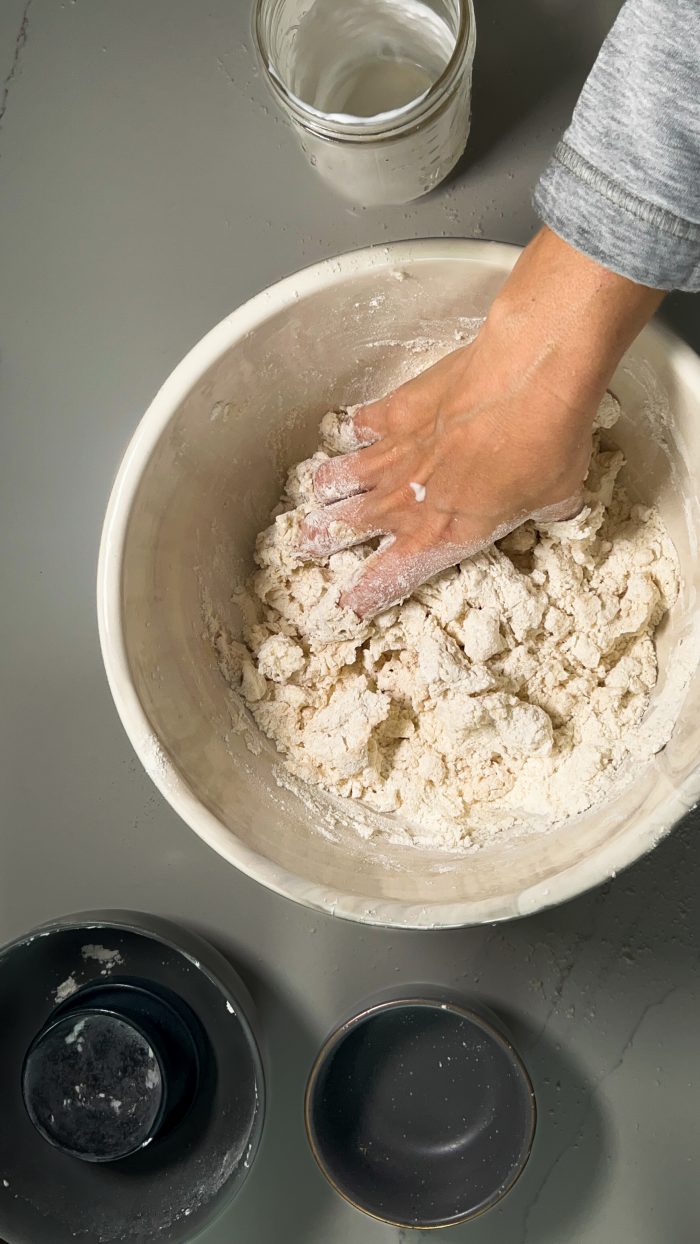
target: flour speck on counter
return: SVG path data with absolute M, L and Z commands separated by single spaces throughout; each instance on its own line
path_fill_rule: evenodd
M 296 535 L 304 515 L 317 505 L 311 483 L 316 464 L 344 448 L 335 415 L 325 417 L 319 453 L 291 470 L 278 514 L 256 542 L 257 572 L 236 599 L 246 623 L 240 640 L 211 618 L 210 633 L 224 675 L 248 706 L 260 730 L 274 742 L 293 776 L 389 816 L 386 833 L 423 846 L 457 848 L 483 845 L 496 834 L 517 827 L 558 823 L 603 800 L 626 762 L 644 763 L 661 743 L 643 734 L 642 724 L 657 677 L 654 632 L 679 593 L 677 553 L 656 510 L 632 503 L 619 477 L 625 458 L 608 436 L 620 409 L 610 394 L 599 411 L 583 511 L 572 521 L 537 526 L 530 521 L 489 549 L 443 573 L 371 622 L 361 622 L 337 603 L 373 549 L 369 546 L 340 551 L 321 563 L 299 561 Z

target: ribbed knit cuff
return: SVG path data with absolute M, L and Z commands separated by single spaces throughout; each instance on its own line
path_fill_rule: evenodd
M 700 291 L 700 224 L 688 221 L 633 194 L 588 161 L 563 140 L 558 145 L 536 188 L 533 200 L 535 209 L 544 223 L 568 243 L 605 267 L 638 283 L 661 289 L 679 289 L 693 292 Z

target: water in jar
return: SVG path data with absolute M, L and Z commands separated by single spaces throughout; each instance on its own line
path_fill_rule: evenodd
M 449 2 L 436 5 L 417 0 L 315 0 L 301 18 L 288 48 L 287 84 L 300 101 L 335 120 L 374 118 L 395 114 L 425 96 L 449 62 L 456 43 L 456 14 Z M 450 9 L 455 15 L 455 20 L 449 21 Z

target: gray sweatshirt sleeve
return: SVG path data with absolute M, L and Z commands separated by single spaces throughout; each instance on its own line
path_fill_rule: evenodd
M 626 0 L 580 95 L 572 120 L 535 190 L 534 205 L 543 222 L 570 244 L 608 268 L 643 284 L 664 289 L 700 290 L 700 0 Z

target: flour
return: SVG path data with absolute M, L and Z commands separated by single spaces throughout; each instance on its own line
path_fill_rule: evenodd
M 372 814 L 392 814 L 383 833 L 422 845 L 458 848 L 524 822 L 557 824 L 602 800 L 628 758 L 649 759 L 667 739 L 642 727 L 658 672 L 653 634 L 679 593 L 677 554 L 656 510 L 633 504 L 618 479 L 625 458 L 604 436 L 620 412 L 610 395 L 601 406 L 582 513 L 569 522 L 537 526 L 530 521 L 487 550 L 440 575 L 371 622 L 361 622 L 337 602 L 355 580 L 372 548 L 363 546 L 339 552 L 319 564 L 299 560 L 298 524 L 318 502 L 313 494 L 312 475 L 320 461 L 351 448 L 348 417 L 331 413 L 322 422 L 322 446 L 312 459 L 293 468 L 273 524 L 257 538 L 257 574 L 235 598 L 244 620 L 242 643 L 211 617 L 210 632 L 224 676 L 247 704 L 258 726 L 283 754 L 288 778 L 360 804 Z
M 60 1004 L 77 991 L 79 987 L 74 975 L 70 974 L 57 988 L 54 995 L 54 1001 L 55 1005 Z
M 101 975 L 108 975 L 115 967 L 123 965 L 124 961 L 123 957 L 119 951 L 106 948 L 100 945 L 94 944 L 84 944 L 81 949 L 81 954 L 84 961 L 93 960 L 102 965 Z

